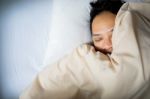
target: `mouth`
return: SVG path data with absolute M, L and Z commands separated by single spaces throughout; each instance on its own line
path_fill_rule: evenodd
M 112 47 L 108 49 L 107 50 L 103 49 L 104 50 L 96 48 L 96 51 L 99 51 L 105 54 L 111 54 L 112 52 Z
M 107 54 L 111 54 L 113 52 L 109 51 L 108 51 L 104 50 L 106 51 L 101 51 L 102 53 Z
M 110 47 L 107 49 L 101 49 L 97 47 L 93 44 L 94 47 L 96 51 L 99 51 L 105 54 L 111 54 L 113 49 L 114 48 Z

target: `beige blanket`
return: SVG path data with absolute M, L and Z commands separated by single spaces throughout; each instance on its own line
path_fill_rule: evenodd
M 96 52 L 94 48 L 90 44 L 85 44 L 80 46 L 71 53 L 53 64 L 47 66 L 43 71 L 38 74 L 36 78 L 30 86 L 21 94 L 20 99 L 150 99 L 150 96 L 148 96 L 148 92 L 150 83 L 150 27 L 150 4 L 142 3 L 125 3 L 118 13 L 116 20 L 116 23 L 112 39 L 113 43 L 113 51 L 111 55 L 105 55 L 100 52 Z

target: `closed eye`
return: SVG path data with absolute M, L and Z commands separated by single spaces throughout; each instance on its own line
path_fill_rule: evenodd
M 102 38 L 98 38 L 93 40 L 96 42 L 98 42 L 102 40 Z

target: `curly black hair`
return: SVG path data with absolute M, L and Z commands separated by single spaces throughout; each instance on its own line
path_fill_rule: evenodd
M 92 23 L 94 18 L 99 14 L 104 11 L 108 11 L 114 13 L 112 14 L 117 14 L 117 13 L 122 5 L 123 5 L 124 2 L 120 0 L 97 0 L 96 2 L 92 2 L 90 3 L 91 7 L 90 16 L 90 30 L 92 33 Z

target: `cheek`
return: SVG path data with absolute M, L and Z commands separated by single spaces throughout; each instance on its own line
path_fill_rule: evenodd
M 99 49 L 102 49 L 103 45 L 102 42 L 94 42 L 94 46 Z

